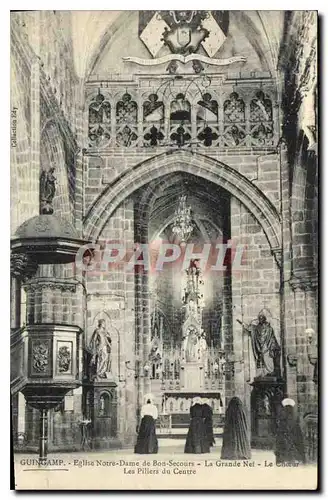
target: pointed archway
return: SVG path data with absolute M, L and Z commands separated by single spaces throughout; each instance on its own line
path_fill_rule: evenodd
M 278 250 L 281 245 L 281 234 L 280 218 L 278 212 L 270 200 L 249 180 L 233 168 L 221 162 L 200 154 L 186 151 L 175 151 L 162 154 L 151 158 L 137 165 L 131 170 L 118 178 L 102 192 L 89 211 L 84 222 L 84 233 L 87 238 L 94 241 L 98 239 L 107 221 L 121 203 L 135 191 L 144 185 L 167 174 L 178 172 L 190 173 L 207 180 L 223 188 L 242 203 L 258 221 L 265 233 L 272 251 Z

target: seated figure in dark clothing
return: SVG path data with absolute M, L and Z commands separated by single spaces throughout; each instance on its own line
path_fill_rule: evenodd
M 198 397 L 193 399 L 192 405 L 190 409 L 190 418 L 191 418 L 189 427 L 184 451 L 187 453 L 192 453 L 197 454 L 210 452 L 210 447 L 207 439 L 203 413 L 203 407 L 202 400 Z
M 285 463 L 305 463 L 305 454 L 303 437 L 302 432 L 295 413 L 295 401 L 289 398 L 287 398 L 282 401 L 282 407 L 278 415 L 277 422 L 276 444 L 275 451 L 277 465 Z
M 149 396 L 146 401 L 146 404 L 142 406 L 141 411 L 141 421 L 137 439 L 137 442 L 135 446 L 135 453 L 140 454 L 156 454 L 158 451 L 158 442 L 156 434 L 156 420 L 158 416 L 158 412 L 156 406 L 152 402 L 151 398 Z
M 213 410 L 209 403 L 210 403 L 208 399 L 204 399 L 203 402 L 203 413 L 205 428 L 207 439 L 210 447 L 212 447 L 215 443 L 214 435 L 213 430 Z
M 230 401 L 226 411 L 222 450 L 221 451 L 221 459 L 235 460 L 250 459 L 251 457 L 251 450 L 249 436 L 248 434 L 246 417 L 241 400 L 237 397 L 233 397 Z

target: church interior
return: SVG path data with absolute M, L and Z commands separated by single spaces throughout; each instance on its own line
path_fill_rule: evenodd
M 158 431 L 161 438 L 185 435 L 192 397 L 207 398 L 212 405 L 215 433 L 220 440 L 228 401 L 237 395 L 245 405 L 252 447 L 272 450 L 277 407 L 285 396 L 295 400 L 309 463 L 317 460 L 318 392 L 318 284 L 317 13 L 313 11 L 19 11 L 11 13 L 11 384 L 13 444 L 16 451 L 70 451 L 133 448 L 142 404 L 151 393 L 158 410 Z M 149 248 L 150 260 L 165 246 L 178 250 L 179 258 L 169 260 L 160 268 L 122 261 L 104 266 L 95 258 L 117 244 L 132 251 L 136 244 Z M 76 257 L 90 246 L 89 263 L 81 266 Z M 186 267 L 181 264 L 192 243 L 194 249 Z M 226 250 L 218 267 L 218 249 Z M 201 260 L 208 249 L 206 265 Z

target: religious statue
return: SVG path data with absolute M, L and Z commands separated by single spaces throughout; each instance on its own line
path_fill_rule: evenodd
M 258 411 L 259 415 L 266 416 L 270 416 L 271 413 L 270 402 L 269 398 L 267 394 L 266 393 L 263 397 L 258 400 Z
M 156 335 L 155 335 L 152 340 L 151 343 L 151 348 L 149 356 L 149 360 L 152 361 L 160 361 L 161 359 L 161 343 L 160 338 Z
M 55 168 L 53 166 L 49 171 L 43 170 L 40 179 L 40 198 L 41 204 L 40 208 L 41 214 L 53 214 L 53 208 L 52 203 L 55 195 L 56 189 L 56 178 L 54 175 Z
M 244 325 L 241 321 L 236 320 L 241 324 L 251 337 L 252 347 L 253 352 L 256 363 L 257 373 L 261 376 L 271 375 L 276 376 L 280 376 L 280 363 L 281 349 L 276 338 L 272 327 L 263 313 L 259 313 L 257 324 Z
M 198 361 L 199 340 L 198 336 L 197 331 L 194 327 L 190 327 L 188 330 L 186 338 L 184 340 L 184 356 L 187 362 Z
M 207 343 L 205 333 L 202 332 L 202 333 L 199 339 L 199 348 L 200 356 L 202 359 L 205 355 L 207 351 Z
M 98 322 L 98 326 L 95 330 L 93 334 L 89 345 L 89 349 L 91 353 L 92 357 L 91 356 L 90 366 L 95 367 L 96 378 L 107 378 L 107 373 L 111 372 L 111 338 L 106 328 L 106 324 L 104 319 L 100 319 Z
M 192 316 L 197 317 L 198 312 L 197 303 L 193 300 L 189 300 L 189 301 L 187 305 L 187 313 Z

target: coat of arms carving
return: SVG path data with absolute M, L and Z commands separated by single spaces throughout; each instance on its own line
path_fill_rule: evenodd
M 133 56 L 123 57 L 123 61 L 144 66 L 153 66 L 168 63 L 167 72 L 176 74 L 178 67 L 177 61 L 184 65 L 191 62 L 195 73 L 200 73 L 204 69 L 202 63 L 217 66 L 223 66 L 246 61 L 245 57 L 237 56 L 221 59 L 213 58 L 226 40 L 229 26 L 229 11 L 140 11 L 139 16 L 139 37 L 154 59 L 145 59 Z M 170 50 L 170 54 L 160 55 L 164 46 Z
M 169 16 L 170 16 L 167 20 L 167 15 L 163 14 L 163 18 L 168 21 L 169 27 L 165 27 L 163 37 L 164 45 L 168 46 L 172 53 L 181 54 L 189 54 L 197 52 L 201 43 L 210 35 L 209 31 L 202 27 L 201 23 L 207 16 L 207 12 L 203 12 L 191 11 L 193 12 L 170 11 Z

